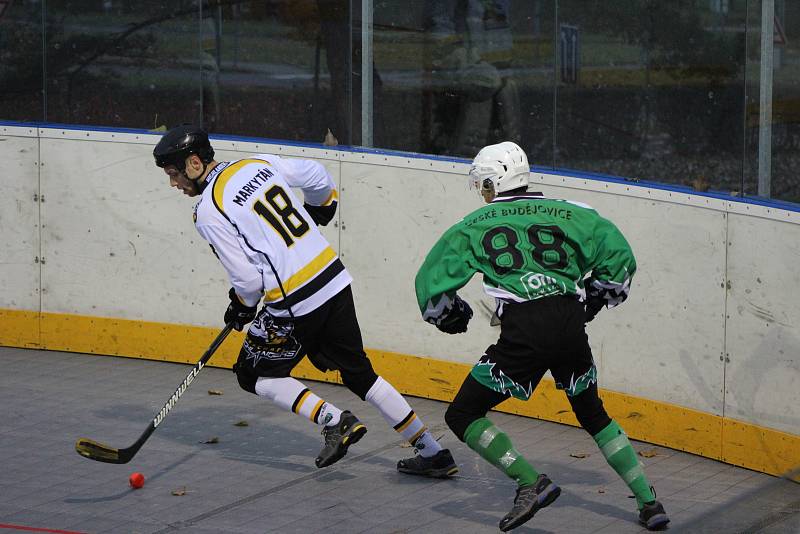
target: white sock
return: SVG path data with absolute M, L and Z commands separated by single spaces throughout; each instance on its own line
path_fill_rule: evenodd
M 419 454 L 425 457 L 430 457 L 442 450 L 441 445 L 435 440 L 430 432 L 399 392 L 390 383 L 379 377 L 367 393 L 366 400 L 378 409 L 389 424 L 418 450 Z
M 255 390 L 258 395 L 268 398 L 281 407 L 303 416 L 315 423 L 321 425 L 333 425 L 338 424 L 342 412 L 335 406 L 325 401 L 306 388 L 304 384 L 291 377 L 281 378 L 273 378 L 259 377 L 256 382 Z

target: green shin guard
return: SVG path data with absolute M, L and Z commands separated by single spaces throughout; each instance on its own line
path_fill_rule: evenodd
M 638 507 L 641 511 L 644 504 L 656 500 L 652 490 L 634 450 L 622 428 L 613 419 L 610 424 L 593 437 L 608 463 L 623 480 L 633 492 L 636 498 Z
M 513 479 L 521 486 L 534 485 L 539 474 L 514 447 L 507 435 L 497 428 L 486 418 L 481 418 L 471 423 L 465 432 L 464 439 L 467 445 L 483 458 Z

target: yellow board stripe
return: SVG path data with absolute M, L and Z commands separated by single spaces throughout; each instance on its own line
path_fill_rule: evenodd
M 295 402 L 294 412 L 298 414 L 300 413 L 301 408 L 303 404 L 311 394 L 310 390 L 307 390 L 302 393 L 300 398 L 297 400 Z
M 336 258 L 336 253 L 329 245 L 321 253 L 293 275 L 283 282 L 283 288 L 287 296 L 293 291 L 307 282 L 320 272 L 332 261 Z M 280 287 L 277 287 L 265 292 L 265 302 L 272 302 L 283 299 L 283 296 Z
M 250 158 L 238 161 L 230 165 L 223 170 L 216 179 L 213 188 L 213 199 L 216 206 L 219 211 L 224 214 L 223 203 L 223 199 L 225 188 L 228 182 L 240 169 L 246 165 L 254 163 L 262 165 L 269 165 L 268 161 Z
M 800 436 L 709 413 L 611 391 L 599 390 L 607 412 L 622 425 L 630 438 L 680 450 L 773 475 L 785 475 L 800 464 Z M 194 364 L 218 333 L 218 329 L 196 326 L 22 310 L 0 309 L 0 345 L 37 349 L 132 357 L 189 364 Z M 371 349 L 366 350 L 375 370 L 402 393 L 440 401 L 450 402 L 473 365 Z M 578 426 L 563 392 L 556 389 L 553 380 L 543 379 L 528 403 L 512 398 L 496 406 L 497 411 Z M 236 362 L 245 332 L 233 332 L 214 355 L 208 365 L 229 369 Z M 291 372 L 292 377 L 342 384 L 339 372 L 322 373 L 305 358 Z M 792 478 L 800 482 L 800 474 L 795 473 Z

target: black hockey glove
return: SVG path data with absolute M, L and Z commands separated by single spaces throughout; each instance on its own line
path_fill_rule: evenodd
M 600 297 L 589 296 L 585 302 L 585 323 L 591 322 L 599 312 L 601 310 L 606 306 L 606 302 L 604 298 Z
M 224 315 L 224 320 L 226 324 L 232 324 L 234 329 L 238 331 L 242 331 L 246 325 L 254 319 L 257 313 L 257 306 L 247 306 L 240 301 L 234 289 L 232 287 L 229 291 L 229 297 L 231 301 Z
M 439 330 L 449 334 L 456 334 L 466 332 L 469 321 L 473 317 L 473 312 L 468 303 L 456 295 L 454 299 L 452 307 L 449 313 L 436 325 Z
M 335 202 L 327 206 L 316 206 L 305 203 L 303 206 L 316 224 L 324 226 L 328 224 L 333 218 L 335 214 L 337 206 L 337 202 Z

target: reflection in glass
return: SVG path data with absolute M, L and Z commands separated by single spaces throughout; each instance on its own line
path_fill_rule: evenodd
M 198 36 L 204 17 L 199 2 L 191 1 L 167 6 L 153 0 L 140 0 L 136 2 L 71 0 L 46 2 L 46 29 L 44 41 L 47 105 L 46 120 L 52 122 L 117 126 L 151 129 L 159 126 L 199 120 L 202 101 L 199 81 L 203 58 L 200 53 Z
M 198 121 L 213 133 L 307 142 L 352 145 L 470 158 L 484 145 L 509 139 L 520 143 L 537 167 L 574 170 L 670 184 L 686 189 L 752 197 L 768 179 L 770 198 L 800 202 L 796 160 L 800 143 L 800 3 L 772 0 L 678 2 L 577 0 L 191 0 L 166 4 L 153 0 L 0 0 L 0 119 L 150 129 Z M 762 23 L 764 6 L 774 4 L 772 75 L 763 74 Z M 362 10 L 373 6 L 371 31 L 362 42 Z M 771 117 L 760 98 L 771 87 Z M 362 84 L 362 67 L 372 79 Z M 769 175 L 764 177 L 764 159 L 769 162 Z M 362 105 L 373 113 L 362 119 Z M 772 136 L 765 147 L 764 129 Z
M 721 189 L 727 192 L 741 190 L 743 103 L 743 66 L 745 39 L 744 11 L 715 12 L 704 5 L 669 2 L 647 3 L 647 9 L 631 9 L 631 2 L 567 1 L 561 0 L 558 11 L 561 48 L 565 47 L 564 26 L 578 28 L 571 36 L 580 40 L 577 80 L 559 78 L 556 111 L 557 136 L 555 157 L 557 166 L 689 186 L 697 190 Z
M 41 5 L 37 2 L 8 2 L 0 2 L 0 120 L 8 120 L 28 122 L 43 120 L 45 112 L 45 101 L 43 91 L 43 78 L 42 40 L 43 34 Z
M 772 80 L 763 80 L 760 73 L 763 56 L 761 45 L 762 6 L 760 1 L 749 0 L 748 5 L 747 35 L 746 102 L 744 177 L 743 193 L 756 196 L 759 192 L 759 152 L 769 154 L 769 175 L 762 178 L 762 186 L 767 185 L 771 198 L 800 203 L 800 181 L 797 170 L 800 166 L 800 65 L 800 4 L 794 2 L 774 1 L 774 28 L 772 38 Z M 770 145 L 767 150 L 760 146 L 759 131 L 761 127 L 761 92 L 767 82 L 772 84 Z
M 381 3 L 381 10 L 375 13 L 374 48 L 375 68 L 382 82 L 380 101 L 375 107 L 376 143 L 382 147 L 472 158 L 483 145 L 513 139 L 524 147 L 534 161 L 550 165 L 552 145 L 552 40 L 550 32 L 552 16 L 551 1 L 514 2 L 507 0 L 418 0 L 404 3 Z
M 219 69 L 218 75 L 219 111 L 215 132 L 298 141 L 322 142 L 328 129 L 342 143 L 350 143 L 352 127 L 351 106 L 351 36 L 350 9 L 348 0 L 304 0 L 289 2 L 241 1 L 219 7 L 220 27 L 217 54 Z

